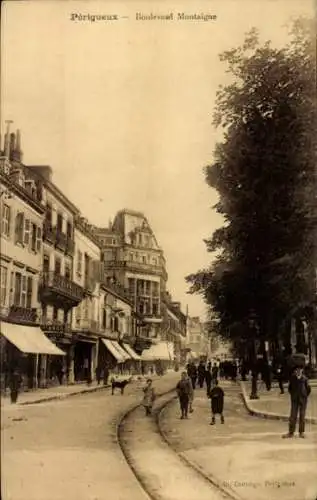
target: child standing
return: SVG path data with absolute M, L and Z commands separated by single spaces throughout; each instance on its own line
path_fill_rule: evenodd
M 211 405 L 212 419 L 210 425 L 214 425 L 216 422 L 215 423 L 215 418 L 216 414 L 220 414 L 221 419 L 221 423 L 224 424 L 223 408 L 224 406 L 224 392 L 222 388 L 218 386 L 218 380 L 215 380 L 213 389 L 210 391 L 209 396 L 211 400 Z
M 150 415 L 152 410 L 153 405 L 155 398 L 155 392 L 153 387 L 152 386 L 152 379 L 148 379 L 145 387 L 143 390 L 144 394 L 143 401 L 143 406 L 145 407 L 146 415 Z

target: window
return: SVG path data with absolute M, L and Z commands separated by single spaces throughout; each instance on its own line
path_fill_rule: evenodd
M 130 253 L 129 256 L 129 260 L 132 261 L 133 261 L 133 253 Z
M 69 222 L 67 222 L 67 237 L 68 239 L 72 239 L 72 224 Z
M 41 251 L 42 239 L 42 231 L 41 227 L 37 227 L 36 242 L 36 251 L 39 252 Z
M 144 254 L 142 257 L 142 263 L 146 263 L 146 257 Z
M 33 252 L 36 252 L 37 244 L 37 226 L 35 224 L 31 223 L 31 248 Z
M 26 307 L 27 299 L 27 277 L 23 275 L 22 274 L 21 287 L 21 292 L 20 305 L 25 308 Z
M 23 240 L 24 222 L 24 215 L 22 212 L 18 212 L 16 216 L 15 223 L 15 243 L 18 243 L 23 244 Z
M 43 258 L 43 272 L 48 272 L 50 267 L 50 259 L 48 255 L 44 255 Z
M 27 287 L 26 306 L 27 308 L 31 308 L 32 306 L 32 298 L 33 284 L 33 280 L 31 276 L 27 277 Z
M 12 305 L 14 302 L 14 281 L 15 275 L 14 277 L 14 273 L 12 270 L 10 277 L 10 282 L 9 299 L 9 305 Z
M 10 227 L 11 211 L 10 207 L 8 205 L 4 204 L 2 210 L 1 233 L 7 236 L 11 235 L 10 234 Z
M 157 259 L 155 258 L 153 258 L 153 265 L 157 265 Z
M 53 311 L 53 320 L 56 321 L 58 317 L 58 309 L 55 305 Z
M 57 257 L 55 259 L 55 273 L 60 275 L 61 273 L 61 259 Z
M 57 230 L 58 232 L 62 232 L 63 224 L 63 219 L 62 214 L 58 213 L 57 216 Z
M 68 279 L 72 278 L 71 277 L 71 267 L 69 263 L 67 262 L 65 262 L 65 277 Z
M 22 287 L 22 277 L 21 273 L 15 273 L 15 278 L 14 297 L 14 305 L 19 306 L 20 304 L 21 293 Z
M 52 205 L 48 203 L 46 207 L 46 219 L 51 225 L 52 221 Z
M 8 270 L 6 267 L 2 266 L 0 268 L 0 284 L 1 282 L 0 291 L 0 302 L 1 306 L 4 306 L 6 304 L 7 294 L 7 288 L 8 274 Z
M 24 245 L 28 247 L 30 242 L 30 232 L 31 224 L 29 219 L 25 219 L 24 228 Z
M 83 255 L 81 251 L 79 249 L 77 252 L 77 274 L 80 275 L 82 274 L 82 261 Z

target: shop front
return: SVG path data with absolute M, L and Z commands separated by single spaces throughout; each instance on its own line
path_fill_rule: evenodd
M 91 383 L 95 379 L 97 364 L 98 353 L 97 350 L 97 337 L 93 337 L 92 335 L 88 335 L 76 333 L 77 334 L 73 333 L 73 349 L 74 371 L 74 382 L 84 382 Z
M 43 325 L 42 328 L 45 334 L 64 354 L 64 356 L 41 356 L 40 363 L 40 387 L 48 387 L 67 384 L 67 383 L 72 382 L 73 375 L 72 358 L 72 336 L 67 324 L 53 322 L 52 323 Z
M 107 338 L 101 337 L 100 342 L 98 364 L 101 370 L 107 369 L 112 372 L 116 374 L 123 374 L 128 372 L 128 368 L 127 364 L 131 359 L 130 355 L 121 347 L 117 340 L 115 340 L 112 338 Z
M 2 390 L 7 388 L 12 374 L 14 370 L 18 371 L 22 378 L 24 389 L 35 389 L 41 386 L 41 359 L 49 356 L 55 358 L 65 358 L 65 352 L 59 348 L 44 334 L 39 326 L 31 326 L 1 321 L 1 368 Z

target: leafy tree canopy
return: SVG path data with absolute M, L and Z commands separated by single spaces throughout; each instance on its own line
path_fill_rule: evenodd
M 293 24 L 288 45 L 282 48 L 274 48 L 269 41 L 261 46 L 256 29 L 251 30 L 242 46 L 223 53 L 220 57 L 226 65 L 232 81 L 218 90 L 213 124 L 224 129 L 224 138 L 214 149 L 214 162 L 205 168 L 206 183 L 219 192 L 219 200 L 214 209 L 223 216 L 225 223 L 206 240 L 207 251 L 219 253 L 210 268 L 186 277 L 191 286 L 190 293 L 201 293 L 218 321 L 218 330 L 225 338 L 239 338 L 251 312 L 256 315 L 260 333 L 267 335 L 272 332 L 272 318 L 280 325 L 295 308 L 312 303 L 316 233 L 316 65 L 314 26 L 309 20 L 300 19 Z

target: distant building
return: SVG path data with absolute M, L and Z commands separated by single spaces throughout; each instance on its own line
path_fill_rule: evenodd
M 187 323 L 187 334 L 186 339 L 187 343 L 187 347 L 190 351 L 190 357 L 195 358 L 205 357 L 209 358 L 211 353 L 210 352 L 210 341 L 208 332 L 204 324 L 199 317 L 189 317 Z

